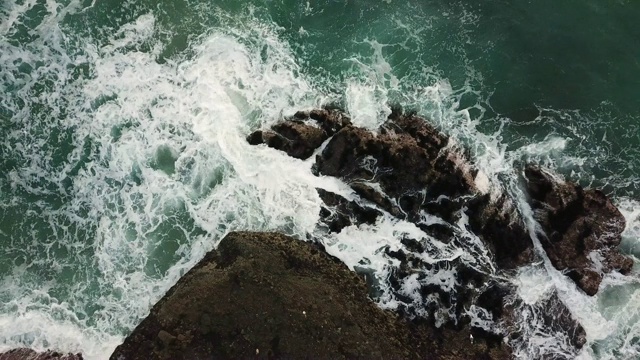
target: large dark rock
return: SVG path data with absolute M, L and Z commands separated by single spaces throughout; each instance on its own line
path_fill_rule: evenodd
M 497 266 L 502 269 L 514 269 L 531 262 L 536 258 L 530 236 L 524 226 L 523 222 L 512 201 L 507 195 L 503 194 L 496 199 L 491 199 L 489 193 L 475 198 L 467 202 L 467 213 L 469 217 L 469 225 L 474 232 L 482 236 L 485 243 L 494 255 Z
M 285 152 L 290 156 L 301 159 L 305 159 L 311 156 L 313 153 L 322 143 L 339 130 L 350 123 L 349 118 L 341 112 L 334 110 L 322 109 L 308 112 L 298 112 L 293 117 L 275 125 L 269 130 L 264 131 L 260 130 L 254 132 L 247 137 L 247 141 L 252 145 L 265 144 L 268 146 Z
M 475 233 L 479 234 L 495 256 L 498 266 L 503 269 L 513 269 L 531 262 L 534 257 L 532 242 L 511 200 L 505 194 L 494 199 L 483 177 L 464 153 L 444 135 L 419 116 L 396 113 L 391 114 L 389 119 L 376 134 L 362 128 L 347 126 L 334 135 L 321 153 L 317 156 L 315 168 L 319 174 L 338 177 L 350 184 L 356 193 L 397 217 L 414 222 L 428 233 L 448 243 L 450 236 L 438 233 L 434 226 L 421 224 L 421 211 L 437 216 L 449 223 L 455 223 L 464 211 L 469 217 L 469 225 Z
M 330 232 L 340 232 L 343 228 L 351 225 L 370 224 L 374 224 L 376 220 L 383 212 L 371 207 L 364 206 L 354 201 L 350 201 L 339 195 L 318 188 L 317 191 L 325 206 L 322 207 L 320 212 L 321 220 L 328 228 Z
M 593 189 L 586 190 L 577 184 L 563 181 L 537 166 L 528 166 L 525 170 L 526 184 L 536 216 L 546 235 L 541 237 L 542 245 L 553 265 L 560 270 L 566 270 L 568 275 L 589 295 L 594 295 L 598 290 L 603 275 L 612 271 L 618 271 L 624 274 L 629 273 L 633 265 L 633 260 L 619 253 L 618 248 L 625 225 L 624 217 L 611 201 L 601 191 Z
M 437 330 L 425 324 L 412 324 L 392 313 L 380 309 L 368 298 L 365 282 L 340 262 L 329 257 L 320 247 L 275 233 L 232 233 L 223 239 L 217 251 L 212 251 L 190 271 L 153 307 L 149 315 L 111 356 L 112 360 L 250 358 L 388 358 L 467 359 L 507 359 L 509 354 L 501 343 L 490 347 L 483 341 L 470 342 L 468 331 Z
M 382 210 L 393 216 L 413 223 L 429 235 L 420 239 L 402 238 L 400 249 L 385 251 L 386 257 L 399 261 L 400 265 L 392 269 L 387 279 L 400 313 L 457 330 L 469 328 L 488 341 L 500 342 L 501 331 L 491 334 L 475 325 L 467 310 L 472 306 L 480 306 L 488 311 L 497 324 L 516 324 L 518 320 L 529 307 L 516 298 L 511 284 L 490 285 L 497 278 L 513 275 L 516 269 L 539 260 L 534 248 L 531 236 L 513 199 L 488 181 L 485 175 L 476 168 L 463 149 L 423 119 L 415 115 L 394 111 L 386 122 L 375 132 L 343 122 L 338 126 L 322 125 L 324 120 L 319 117 L 313 125 L 318 128 L 331 127 L 331 132 L 323 132 L 322 143 L 327 143 L 318 154 L 313 168 L 316 174 L 340 178 L 352 188 L 359 199 L 350 201 L 322 190 L 318 191 L 325 204 L 321 211 L 321 221 L 330 232 L 339 232 L 348 225 L 374 222 Z M 528 167 L 526 171 L 526 190 L 530 193 L 532 205 L 548 238 L 543 238 L 543 247 L 555 267 L 566 272 L 587 294 L 595 294 L 604 273 L 616 270 L 627 274 L 633 262 L 616 251 L 625 219 L 601 192 L 558 181 L 539 169 Z M 578 348 L 584 345 L 584 330 L 554 293 L 546 304 L 535 304 L 531 309 L 549 308 L 551 313 L 540 314 L 548 331 L 565 333 L 568 342 Z M 473 236 L 478 236 L 490 254 L 491 264 L 479 262 L 472 264 L 459 256 L 448 259 L 423 261 L 424 254 L 433 259 L 440 256 L 441 244 L 433 244 L 435 239 L 439 242 L 465 248 L 466 253 L 481 257 L 484 250 L 475 248 Z M 431 280 L 454 268 L 456 281 L 439 283 Z M 283 127 L 301 120 L 289 119 L 277 126 Z M 517 333 L 508 334 L 516 343 Z M 495 272 L 501 273 L 499 277 L 489 275 Z M 306 153 L 311 154 L 316 150 L 308 149 Z
M 432 201 L 442 196 L 454 198 L 474 190 L 473 172 L 467 172 L 457 164 L 462 161 L 462 155 L 454 149 L 442 151 L 448 143 L 448 139 L 426 124 L 423 119 L 413 116 L 399 116 L 386 124 L 377 135 L 365 129 L 351 126 L 345 127 L 334 136 L 316 160 L 316 169 L 320 174 L 338 177 L 349 183 L 360 183 L 374 181 L 380 185 L 383 193 L 387 196 L 397 200 L 402 211 L 407 214 L 414 214 L 424 202 Z
M 18 349 L 14 349 L 0 354 L 0 360 L 83 360 L 82 354 L 65 354 L 53 351 L 39 352 L 30 349 L 24 348 L 20 348 Z

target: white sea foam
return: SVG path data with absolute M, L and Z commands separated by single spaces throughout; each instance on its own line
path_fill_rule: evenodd
M 616 204 L 624 216 L 626 221 L 626 226 L 622 234 L 622 241 L 621 246 L 626 252 L 634 255 L 636 259 L 636 264 L 640 256 L 640 201 L 628 198 L 619 198 Z
M 353 64 L 360 76 L 352 78 L 347 81 L 346 92 L 346 110 L 350 113 L 353 124 L 365 128 L 376 131 L 379 127 L 387 118 L 391 111 L 389 104 L 389 91 L 397 89 L 399 85 L 399 81 L 393 73 L 390 65 L 386 60 L 383 55 L 384 44 L 381 44 L 374 40 L 364 42 L 370 45 L 373 53 L 370 58 L 365 60 L 356 58 L 347 59 Z
M 50 116 L 48 127 L 29 122 L 28 107 L 23 112 L 7 99 L 2 101 L 15 115 L 13 120 L 25 122 L 24 131 L 13 133 L 13 139 L 19 138 L 14 149 L 30 161 L 10 174 L 13 190 L 45 195 L 51 193 L 37 184 L 33 175 L 46 179 L 72 196 L 67 203 L 57 209 L 41 203 L 43 214 L 50 217 L 54 241 L 48 245 L 34 233 L 33 242 L 53 249 L 44 258 L 35 244 L 27 268 L 41 267 L 62 273 L 72 265 L 77 267 L 75 276 L 86 279 L 73 286 L 52 280 L 43 283 L 41 277 L 28 270 L 28 276 L 4 276 L 1 298 L 15 300 L 3 303 L 0 314 L 2 349 L 25 345 L 41 351 L 46 348 L 81 352 L 89 359 L 104 359 L 122 338 L 122 329 L 132 329 L 161 295 L 227 232 L 236 229 L 278 229 L 301 237 L 315 229 L 320 203 L 314 183 L 336 186 L 312 176 L 309 165 L 269 148 L 249 146 L 244 139 L 250 124 L 246 114 L 259 111 L 258 121 L 268 125 L 284 112 L 313 105 L 315 98 L 308 83 L 300 75 L 287 47 L 268 27 L 253 23 L 256 33 L 231 34 L 214 30 L 193 45 L 194 57 L 160 64 L 156 60 L 162 45 L 154 44 L 155 18 L 151 12 L 120 28 L 103 48 L 87 42 L 82 60 L 90 62 L 92 77 L 71 84 L 66 69 L 78 62 L 61 51 L 37 71 L 45 76 L 57 72 L 58 85 L 53 85 L 54 96 L 45 101 L 56 112 L 64 104 L 71 115 L 58 120 Z M 52 167 L 52 154 L 41 154 L 40 131 L 52 132 L 54 128 L 73 129 L 74 147 L 62 169 Z M 29 53 L 15 47 L 5 54 L 27 63 L 39 61 L 37 51 L 49 50 L 34 46 Z M 61 245 L 93 254 L 82 258 L 58 256 L 52 252 Z M 27 78 L 19 95 L 29 104 L 35 80 Z M 138 51 L 140 45 L 152 43 L 151 52 Z M 253 47 L 243 40 L 260 42 Z
M 400 249 L 403 236 L 419 240 L 428 250 L 415 256 L 429 265 L 459 260 L 479 271 L 498 277 L 489 253 L 478 237 L 468 231 L 468 220 L 463 213 L 453 228 L 457 240 L 447 245 L 430 237 L 413 224 L 385 215 L 373 225 L 348 226 L 337 234 L 320 234 L 316 228 L 321 202 L 315 190 L 317 186 L 355 200 L 350 188 L 339 180 L 311 175 L 312 160 L 301 161 L 264 146 L 249 146 L 243 138 L 250 130 L 271 124 L 285 114 L 319 105 L 337 94 L 325 94 L 314 87 L 273 25 L 247 18 L 239 23 L 220 14 L 221 25 L 189 43 L 189 55 L 178 55 L 162 63 L 156 60 L 164 45 L 155 39 L 158 27 L 154 13 L 145 14 L 115 30 L 103 46 L 85 39 L 80 51 L 67 49 L 67 36 L 58 23 L 68 14 L 82 10 L 77 0 L 62 8 L 50 0 L 45 3 L 50 12 L 37 29 L 37 40 L 20 48 L 0 41 L 2 80 L 15 86 L 17 100 L 0 95 L 0 106 L 10 112 L 13 122 L 22 125 L 0 143 L 24 161 L 6 176 L 12 193 L 2 194 L 4 210 L 24 194 L 38 198 L 16 223 L 34 229 L 22 238 L 0 232 L 7 245 L 2 257 L 17 253 L 12 273 L 0 277 L 0 351 L 17 346 L 82 352 L 87 359 L 105 359 L 127 331 L 133 328 L 170 286 L 230 230 L 278 230 L 303 238 L 313 233 L 326 245 L 327 250 L 352 268 L 372 272 L 382 289 L 380 304 L 390 309 L 400 305 L 385 281 L 398 262 L 384 253 Z M 517 354 L 528 359 L 547 354 L 573 355 L 565 339 L 546 332 L 538 305 L 553 289 L 586 328 L 589 342 L 581 356 L 608 359 L 629 357 L 638 353 L 638 288 L 635 276 L 607 275 L 600 294 L 590 299 L 545 259 L 542 264 L 521 269 L 514 281 L 523 304 L 519 325 L 524 335 Z M 526 218 L 532 220 L 515 180 L 514 160 L 564 158 L 567 139 L 553 136 L 509 153 L 498 132 L 486 135 L 476 129 L 480 121 L 459 107 L 461 95 L 475 92 L 468 86 L 455 90 L 447 80 L 439 79 L 416 89 L 407 101 L 463 145 L 469 146 L 483 176 L 476 179 L 484 190 L 512 193 Z M 403 86 L 384 56 L 385 45 L 369 39 L 371 57 L 348 59 L 359 75 L 346 80 L 345 104 L 356 125 L 376 129 L 388 116 L 390 93 Z M 431 284 L 450 292 L 457 286 L 456 267 L 436 266 L 428 273 L 410 275 L 399 288 L 425 316 L 424 305 L 439 301 L 434 296 L 423 298 L 418 289 Z M 637 256 L 640 206 L 630 199 L 618 202 L 627 219 L 623 247 Z M 7 2 L 3 4 L 0 35 L 9 35 L 35 1 Z M 47 144 L 59 129 L 70 133 L 71 148 L 64 164 L 55 164 L 53 150 Z M 475 306 L 465 310 L 476 326 L 500 331 L 488 312 Z M 74 80 L 73 69 L 84 65 L 91 69 L 86 77 Z M 451 316 L 452 309 L 441 308 L 434 318 L 441 323 Z M 424 223 L 442 223 L 442 219 L 423 213 Z M 63 199 L 51 206 L 46 199 L 60 193 Z M 41 232 L 28 222 L 40 218 Z M 36 85 L 49 80 L 50 88 L 44 91 Z M 22 64 L 31 71 L 15 70 Z M 528 222 L 533 234 L 537 224 Z M 49 113 L 36 113 L 43 106 Z
M 534 305 L 541 300 L 553 290 L 553 284 L 550 278 L 544 269 L 538 266 L 527 266 L 519 269 L 516 281 L 518 286 L 518 294 L 525 303 L 529 305 Z

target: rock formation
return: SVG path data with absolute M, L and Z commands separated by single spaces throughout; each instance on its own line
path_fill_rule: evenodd
M 41 352 L 37 352 L 33 350 L 24 348 L 20 348 L 18 349 L 14 349 L 0 354 L 0 360 L 83 360 L 82 354 L 64 354 L 52 351 Z
M 396 217 L 414 222 L 426 232 L 446 241 L 441 224 L 425 224 L 421 219 L 421 211 L 436 215 L 449 223 L 455 221 L 463 210 L 469 217 L 469 224 L 491 250 L 499 267 L 503 269 L 513 269 L 531 262 L 534 257 L 531 239 L 515 207 L 506 194 L 493 195 L 482 174 L 458 146 L 423 119 L 415 115 L 394 111 L 376 133 L 352 125 L 346 116 L 339 111 L 326 109 L 298 113 L 291 119 L 287 119 L 266 132 L 258 131 L 247 137 L 251 144 L 265 143 L 294 157 L 301 152 L 298 148 L 305 146 L 304 153 L 310 156 L 317 146 L 333 136 L 316 160 L 315 170 L 318 174 L 337 177 L 348 183 L 359 196 Z M 596 293 L 603 274 L 613 271 L 629 273 L 632 263 L 631 259 L 620 254 L 617 250 L 624 227 L 624 218 L 607 197 L 598 190 L 584 190 L 580 186 L 557 179 L 538 167 L 528 166 L 525 171 L 526 188 L 531 198 L 531 203 L 545 232 L 543 246 L 556 269 L 564 271 L 590 296 Z M 322 213 L 334 232 L 352 223 L 347 214 L 352 214 L 356 223 L 362 223 L 364 213 L 368 223 L 375 221 L 376 210 L 338 200 L 337 195 L 321 191 L 320 195 L 328 206 Z M 310 138 L 311 129 L 323 129 L 321 139 Z M 289 140 L 285 143 L 269 142 L 272 137 L 284 137 Z M 261 140 L 259 134 L 270 134 Z M 298 144 L 295 148 L 282 144 Z M 337 204 L 339 211 L 331 211 Z M 287 130 L 296 127 L 296 133 Z
M 322 109 L 309 112 L 298 112 L 292 118 L 285 122 L 274 125 L 271 130 L 257 131 L 251 134 L 247 139 L 250 144 L 255 145 L 263 143 L 270 147 L 285 151 L 289 155 L 296 158 L 303 159 L 310 157 L 317 148 L 326 140 L 343 127 L 350 124 L 350 120 L 346 116 L 339 112 Z
M 626 226 L 624 217 L 611 201 L 601 191 L 593 189 L 586 190 L 575 184 L 558 179 L 546 171 L 536 166 L 528 166 L 525 170 L 526 183 L 532 206 L 536 213 L 537 218 L 544 231 L 541 242 L 551 262 L 558 270 L 567 271 L 567 275 L 590 296 L 597 293 L 603 275 L 612 271 L 618 271 L 624 274 L 629 273 L 633 265 L 633 260 L 619 253 L 617 248 L 621 241 L 621 234 Z
M 358 358 L 495 359 L 508 358 L 508 353 L 502 344 L 489 346 L 482 340 L 471 343 L 468 332 L 451 331 L 446 329 L 435 331 L 432 327 L 416 323 L 410 323 L 390 312 L 382 310 L 368 298 L 366 286 L 361 277 L 352 272 L 343 264 L 327 255 L 318 245 L 307 243 L 275 233 L 231 233 L 222 240 L 218 249 L 211 252 L 191 270 L 154 306 L 149 315 L 111 356 L 113 360 L 252 358 Z
M 497 190 L 457 144 L 420 117 L 395 110 L 376 132 L 354 126 L 345 114 L 333 108 L 299 112 L 268 129 L 257 131 L 246 137 L 251 145 L 265 144 L 302 160 L 317 154 L 313 169 L 317 175 L 337 177 L 349 185 L 356 195 L 352 200 L 322 189 L 316 189 L 323 202 L 318 230 L 336 234 L 351 225 L 374 224 L 382 215 L 413 223 L 425 233 L 424 238 L 401 237 L 399 249 L 382 248 L 381 253 L 396 264 L 385 279 L 391 296 L 398 305 L 395 312 L 382 310 L 366 294 L 377 294 L 379 283 L 368 281 L 326 253 L 320 244 L 296 240 L 278 233 L 231 233 L 173 286 L 111 356 L 111 360 L 251 358 L 404 358 L 453 359 L 508 359 L 515 347 L 531 345 L 521 341 L 528 336 L 518 320 L 536 318 L 540 327 L 579 350 L 586 342 L 586 333 L 553 290 L 543 295 L 534 306 L 517 297 L 515 286 L 507 281 L 518 269 L 539 260 L 530 234 L 510 195 Z M 538 166 L 525 166 L 521 181 L 542 232 L 537 237 L 553 266 L 567 274 L 587 295 L 595 295 L 604 275 L 615 270 L 626 275 L 634 262 L 617 251 L 625 225 L 623 216 L 603 193 L 563 181 Z M 27 359 L 83 359 L 78 355 L 17 349 L 0 354 L 0 360 Z M 446 256 L 462 248 L 467 256 Z M 438 280 L 443 273 L 454 280 Z
M 376 132 L 353 126 L 346 116 L 336 110 L 320 110 L 309 112 L 301 112 L 268 130 L 269 138 L 258 132 L 249 136 L 248 141 L 255 145 L 263 142 L 292 156 L 299 154 L 295 149 L 305 147 L 304 156 L 312 155 L 317 144 L 326 143 L 315 159 L 314 170 L 318 175 L 339 177 L 353 189 L 360 200 L 350 201 L 321 189 L 319 195 L 325 204 L 320 215 L 328 231 L 337 232 L 353 224 L 374 223 L 383 210 L 399 219 L 413 222 L 430 237 L 423 239 L 402 238 L 403 249 L 387 252 L 387 256 L 400 261 L 401 265 L 389 277 L 394 297 L 400 301 L 399 311 L 410 317 L 422 317 L 428 322 L 459 330 L 469 327 L 487 338 L 504 336 L 517 337 L 516 333 L 504 334 L 513 322 L 513 310 L 522 304 L 515 298 L 513 286 L 496 283 L 488 270 L 481 270 L 482 264 L 472 266 L 458 258 L 433 264 L 421 260 L 421 255 L 433 251 L 433 239 L 446 244 L 458 242 L 457 246 L 469 246 L 470 241 L 454 225 L 464 217 L 468 220 L 468 228 L 479 237 L 489 251 L 499 272 L 509 272 L 537 260 L 532 239 L 510 195 L 495 190 L 481 171 L 476 168 L 463 149 L 423 119 L 415 115 L 394 111 Z M 632 262 L 616 250 L 625 221 L 607 198 L 600 192 L 556 180 L 540 169 L 529 166 L 525 170 L 526 189 L 531 198 L 531 204 L 547 236 L 543 238 L 543 246 L 553 265 L 559 270 L 564 271 L 589 295 L 595 294 L 603 274 L 613 271 L 629 272 Z M 553 313 L 541 314 L 550 331 L 560 331 L 567 335 L 570 343 L 579 349 L 585 342 L 584 329 L 576 322 L 554 293 L 546 299 Z M 493 332 L 471 323 L 467 310 L 476 305 L 485 307 L 503 329 Z M 268 140 L 278 136 L 280 129 L 295 126 L 297 135 L 313 132 L 302 128 L 332 128 L 317 139 L 297 136 L 290 131 L 280 135 L 296 148 Z M 437 275 L 441 268 L 455 268 L 457 281 L 453 289 L 430 283 L 429 277 Z M 405 293 L 405 286 L 409 281 L 423 283 L 418 295 Z

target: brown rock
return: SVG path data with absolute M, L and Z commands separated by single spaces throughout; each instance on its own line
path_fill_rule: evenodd
M 14 349 L 0 354 L 0 360 L 83 360 L 82 354 L 65 354 L 57 352 L 51 351 L 41 352 L 37 352 L 33 350 L 25 348 L 21 348 L 17 349 Z
M 389 358 L 466 359 L 484 358 L 507 359 L 509 354 L 503 345 L 490 347 L 482 341 L 470 344 L 468 332 L 433 328 L 425 324 L 412 324 L 376 306 L 367 296 L 367 290 L 363 280 L 317 246 L 274 233 L 230 233 L 220 244 L 218 251 L 211 252 L 179 281 L 153 308 L 150 314 L 114 352 L 110 359 L 167 359 L 228 358 Z M 176 344 L 175 334 L 188 334 L 182 344 Z M 158 342 L 171 344 L 164 347 Z
M 270 130 L 254 132 L 247 137 L 247 141 L 252 145 L 265 144 L 268 146 L 285 152 L 290 156 L 301 159 L 305 159 L 311 156 L 315 150 L 326 140 L 336 132 L 346 125 L 350 124 L 350 120 L 342 113 L 334 110 L 322 109 L 309 112 L 298 112 L 293 117 L 286 120 L 273 126 Z
M 621 234 L 625 227 L 625 219 L 618 209 L 601 191 L 592 189 L 586 190 L 576 184 L 562 181 L 539 167 L 529 165 L 525 170 L 528 191 L 531 198 L 531 204 L 546 235 L 540 240 L 553 266 L 560 270 L 567 270 L 567 274 L 589 295 L 594 295 L 598 290 L 603 275 L 615 270 L 627 275 L 633 264 L 631 259 L 619 253 L 617 248 L 621 240 Z

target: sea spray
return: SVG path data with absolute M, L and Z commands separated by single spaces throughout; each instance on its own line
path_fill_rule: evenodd
M 238 11 L 236 2 L 222 2 L 215 6 L 189 0 L 185 6 L 130 1 L 112 6 L 109 2 L 6 1 L 0 9 L 0 61 L 0 165 L 0 242 L 0 351 L 17 346 L 83 352 L 88 359 L 104 359 L 170 287 L 230 230 L 277 230 L 305 239 L 316 237 L 350 267 L 373 274 L 384 291 L 386 276 L 397 264 L 380 249 L 397 249 L 403 236 L 428 239 L 432 248 L 420 256 L 428 263 L 458 258 L 492 275 L 492 263 L 485 248 L 467 231 L 465 221 L 450 225 L 466 244 L 443 244 L 429 238 L 414 225 L 385 216 L 377 224 L 346 227 L 340 234 L 324 235 L 316 229 L 321 202 L 315 190 L 321 188 L 355 199 L 347 185 L 337 180 L 312 176 L 313 157 L 306 161 L 292 159 L 274 149 L 250 147 L 243 139 L 250 131 L 273 124 L 285 115 L 330 103 L 341 103 L 361 127 L 376 128 L 397 103 L 426 117 L 468 151 L 485 176 L 486 188 L 496 193 L 508 193 L 524 205 L 517 178 L 522 161 L 539 162 L 581 183 L 603 186 L 615 197 L 628 222 L 621 249 L 637 254 L 637 156 L 637 134 L 632 115 L 616 115 L 609 103 L 587 112 L 539 105 L 532 119 L 496 112 L 501 99 L 481 60 L 500 44 L 498 39 L 485 44 L 477 37 L 488 16 L 480 9 L 457 2 L 438 9 L 420 5 L 403 12 L 390 3 L 372 5 L 346 4 L 343 12 L 332 11 L 321 4 L 301 4 L 300 12 L 286 11 L 284 1 L 273 7 L 253 3 L 248 11 Z M 638 355 L 637 276 L 606 275 L 598 295 L 589 299 L 553 267 L 537 264 L 510 278 L 524 302 L 520 326 L 525 337 L 514 344 L 518 354 L 528 359 L 551 353 L 565 358 L 575 355 L 564 339 L 548 334 L 537 320 L 541 303 L 552 289 L 559 289 L 563 303 L 584 323 L 589 341 L 580 355 L 584 358 L 632 358 Z M 447 290 L 456 282 L 455 268 L 439 268 L 426 280 L 414 277 L 401 289 L 419 308 L 430 301 L 417 295 L 418 282 L 436 280 Z M 479 308 L 468 308 L 466 313 L 481 327 L 503 331 Z M 378 300 L 382 307 L 396 309 L 401 303 L 383 291 Z M 438 309 L 438 322 L 451 316 L 449 308 Z M 529 221 L 532 215 L 524 206 L 521 211 Z M 438 221 L 429 214 L 424 214 L 425 221 Z M 504 73 L 514 70 L 501 65 Z

